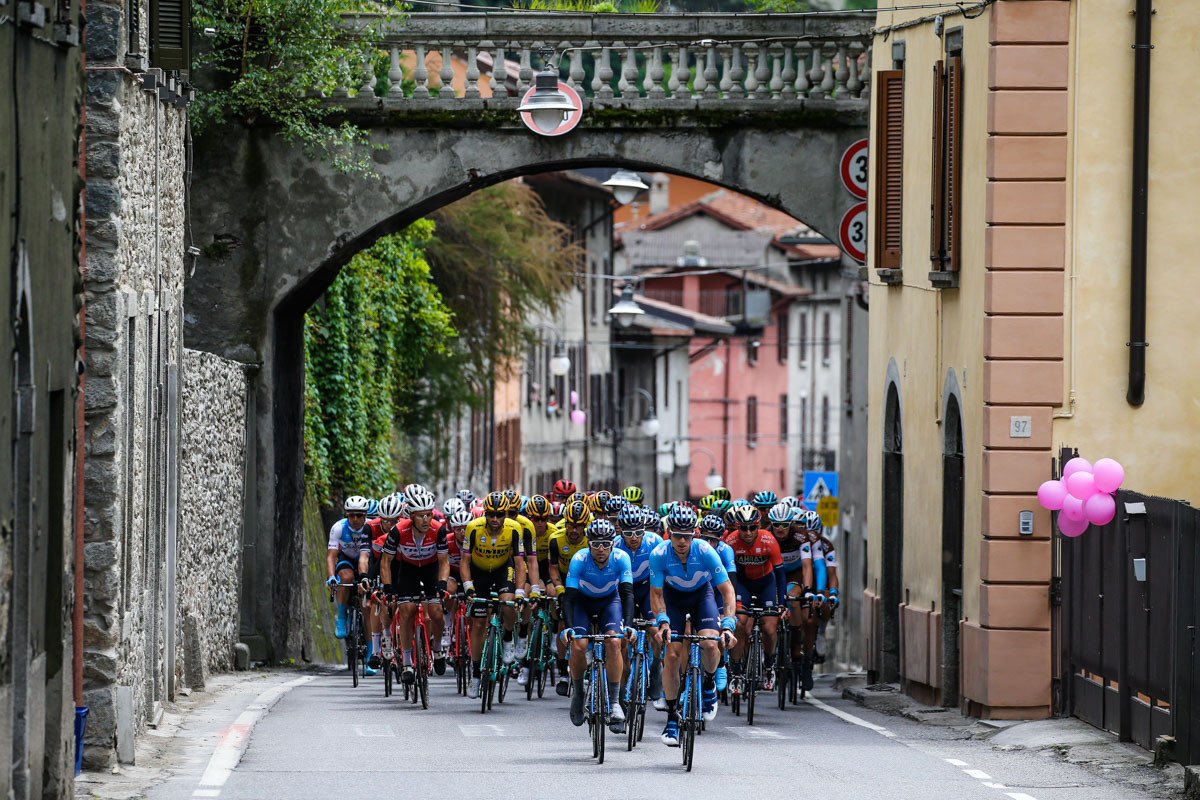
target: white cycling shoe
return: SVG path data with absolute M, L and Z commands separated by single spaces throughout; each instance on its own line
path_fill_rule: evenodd
M 515 642 L 510 639 L 510 640 L 503 642 L 503 660 L 505 664 L 512 664 L 515 660 Z

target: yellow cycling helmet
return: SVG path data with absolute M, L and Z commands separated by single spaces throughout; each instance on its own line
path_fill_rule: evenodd
M 552 509 L 551 503 L 543 495 L 535 495 L 527 501 L 524 514 L 532 519 L 542 519 L 550 516 Z
M 575 525 L 586 524 L 591 520 L 591 513 L 587 506 L 581 502 L 576 501 L 568 504 L 565 508 L 563 518 L 564 522 Z
M 508 498 L 501 492 L 490 492 L 484 500 L 484 509 L 485 513 L 492 512 L 497 512 L 506 513 L 508 508 Z
M 514 489 L 509 489 L 502 492 L 507 502 L 506 510 L 511 511 L 519 508 L 520 500 L 518 493 Z
M 704 496 L 700 499 L 699 504 L 701 509 L 706 510 L 712 509 L 716 499 L 712 494 Z
M 712 497 L 716 500 L 731 500 L 731 494 L 730 490 L 724 487 L 718 487 L 711 492 Z
M 629 503 L 636 504 L 641 504 L 644 498 L 643 490 L 640 487 L 633 485 L 627 487 L 623 490 L 622 495 Z

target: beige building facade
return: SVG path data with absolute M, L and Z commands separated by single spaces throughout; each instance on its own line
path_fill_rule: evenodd
M 868 577 L 864 598 L 866 667 L 883 680 L 899 680 L 912 695 L 992 718 L 1031 718 L 1052 714 L 1055 649 L 1051 599 L 1055 565 L 1052 517 L 1036 503 L 1036 487 L 1052 476 L 1058 448 L 1070 446 L 1088 458 L 1115 457 L 1127 467 L 1127 489 L 1196 502 L 1193 462 L 1200 453 L 1200 379 L 1192 341 L 1200 330 L 1187 271 L 1200 237 L 1194 224 L 1200 156 L 1179 137 L 1200 121 L 1200 99 L 1174 91 L 1171 76 L 1186 72 L 1200 36 L 1200 5 L 1161 6 L 1153 19 L 1153 75 L 1150 93 L 1148 269 L 1145 402 L 1128 401 L 1134 105 L 1134 3 L 1114 0 L 1000 0 L 968 13 L 888 9 L 880 2 L 873 69 L 869 261 L 870 287 Z

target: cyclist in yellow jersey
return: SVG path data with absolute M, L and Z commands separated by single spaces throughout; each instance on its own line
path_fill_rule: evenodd
M 565 580 L 568 573 L 571 559 L 577 552 L 588 549 L 588 541 L 585 534 L 586 526 L 593 518 L 585 502 L 575 501 L 568 504 L 564 511 L 561 529 L 549 537 L 548 566 L 551 584 L 554 588 L 555 595 L 561 597 L 565 592 Z M 565 697 L 569 691 L 568 672 L 565 644 L 556 636 L 559 681 L 556 685 L 557 694 Z
M 552 504 L 544 495 L 534 495 L 524 501 L 521 515 L 517 517 L 518 521 L 527 521 L 532 529 L 532 546 L 526 544 L 527 562 L 532 561 L 530 582 L 534 584 L 530 594 L 531 600 L 537 600 L 541 594 L 541 587 L 535 582 L 549 578 L 549 539 L 555 528 L 551 522 Z M 517 658 L 525 659 L 528 647 L 528 635 L 531 624 L 533 608 L 531 603 L 524 611 L 518 628 L 517 647 Z M 522 659 L 522 668 L 517 681 L 519 685 L 525 685 L 528 670 L 526 661 Z
M 494 591 L 503 602 L 511 602 L 515 596 L 523 598 L 526 569 L 523 530 L 518 523 L 507 518 L 508 501 L 501 492 L 493 492 L 484 499 L 484 516 L 468 523 L 460 572 L 464 592 L 470 597 L 476 595 L 487 599 Z M 480 602 L 472 606 L 470 636 L 471 652 L 473 657 L 471 695 L 478 698 L 480 675 L 478 655 L 482 648 L 486 623 L 486 606 Z M 515 607 L 505 606 L 502 612 L 504 630 L 502 636 L 503 657 L 506 664 L 515 661 L 514 629 L 517 615 Z

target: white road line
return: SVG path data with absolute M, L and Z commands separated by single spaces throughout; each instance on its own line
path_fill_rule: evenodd
M 220 790 L 198 789 L 192 792 L 192 797 L 218 797 L 220 794 Z
M 457 726 L 465 737 L 475 738 L 482 737 L 504 737 L 509 735 L 502 726 L 493 724 L 479 724 L 465 725 L 461 724 Z
M 983 785 L 989 788 L 998 789 L 1003 790 L 1008 788 L 1007 786 L 1001 783 L 992 782 L 988 782 L 984 781 Z
M 216 746 L 203 775 L 198 783 L 202 787 L 222 787 L 239 762 L 248 744 L 249 736 L 254 726 L 285 693 L 296 687 L 313 680 L 316 676 L 304 676 L 264 691 L 255 698 L 224 733 Z M 210 795 L 198 795 L 215 797 L 219 795 L 219 790 Z M 202 789 L 196 791 L 211 791 Z
M 808 703 L 832 715 L 852 724 L 866 728 L 888 738 L 894 738 L 895 734 L 885 728 L 879 726 L 829 705 L 811 696 L 807 696 L 803 699 Z
M 1013 800 L 1037 800 L 1033 797 L 1025 793 L 1015 792 L 1007 792 L 1007 796 Z
M 946 758 L 945 761 L 950 764 L 957 767 L 969 767 L 968 763 L 958 759 L 950 758 Z
M 747 739 L 792 739 L 794 737 L 781 734 L 773 730 L 743 726 L 726 726 L 726 729 L 740 738 Z
M 977 769 L 963 769 L 964 773 L 973 778 L 983 781 L 991 781 L 993 780 L 989 774 Z

